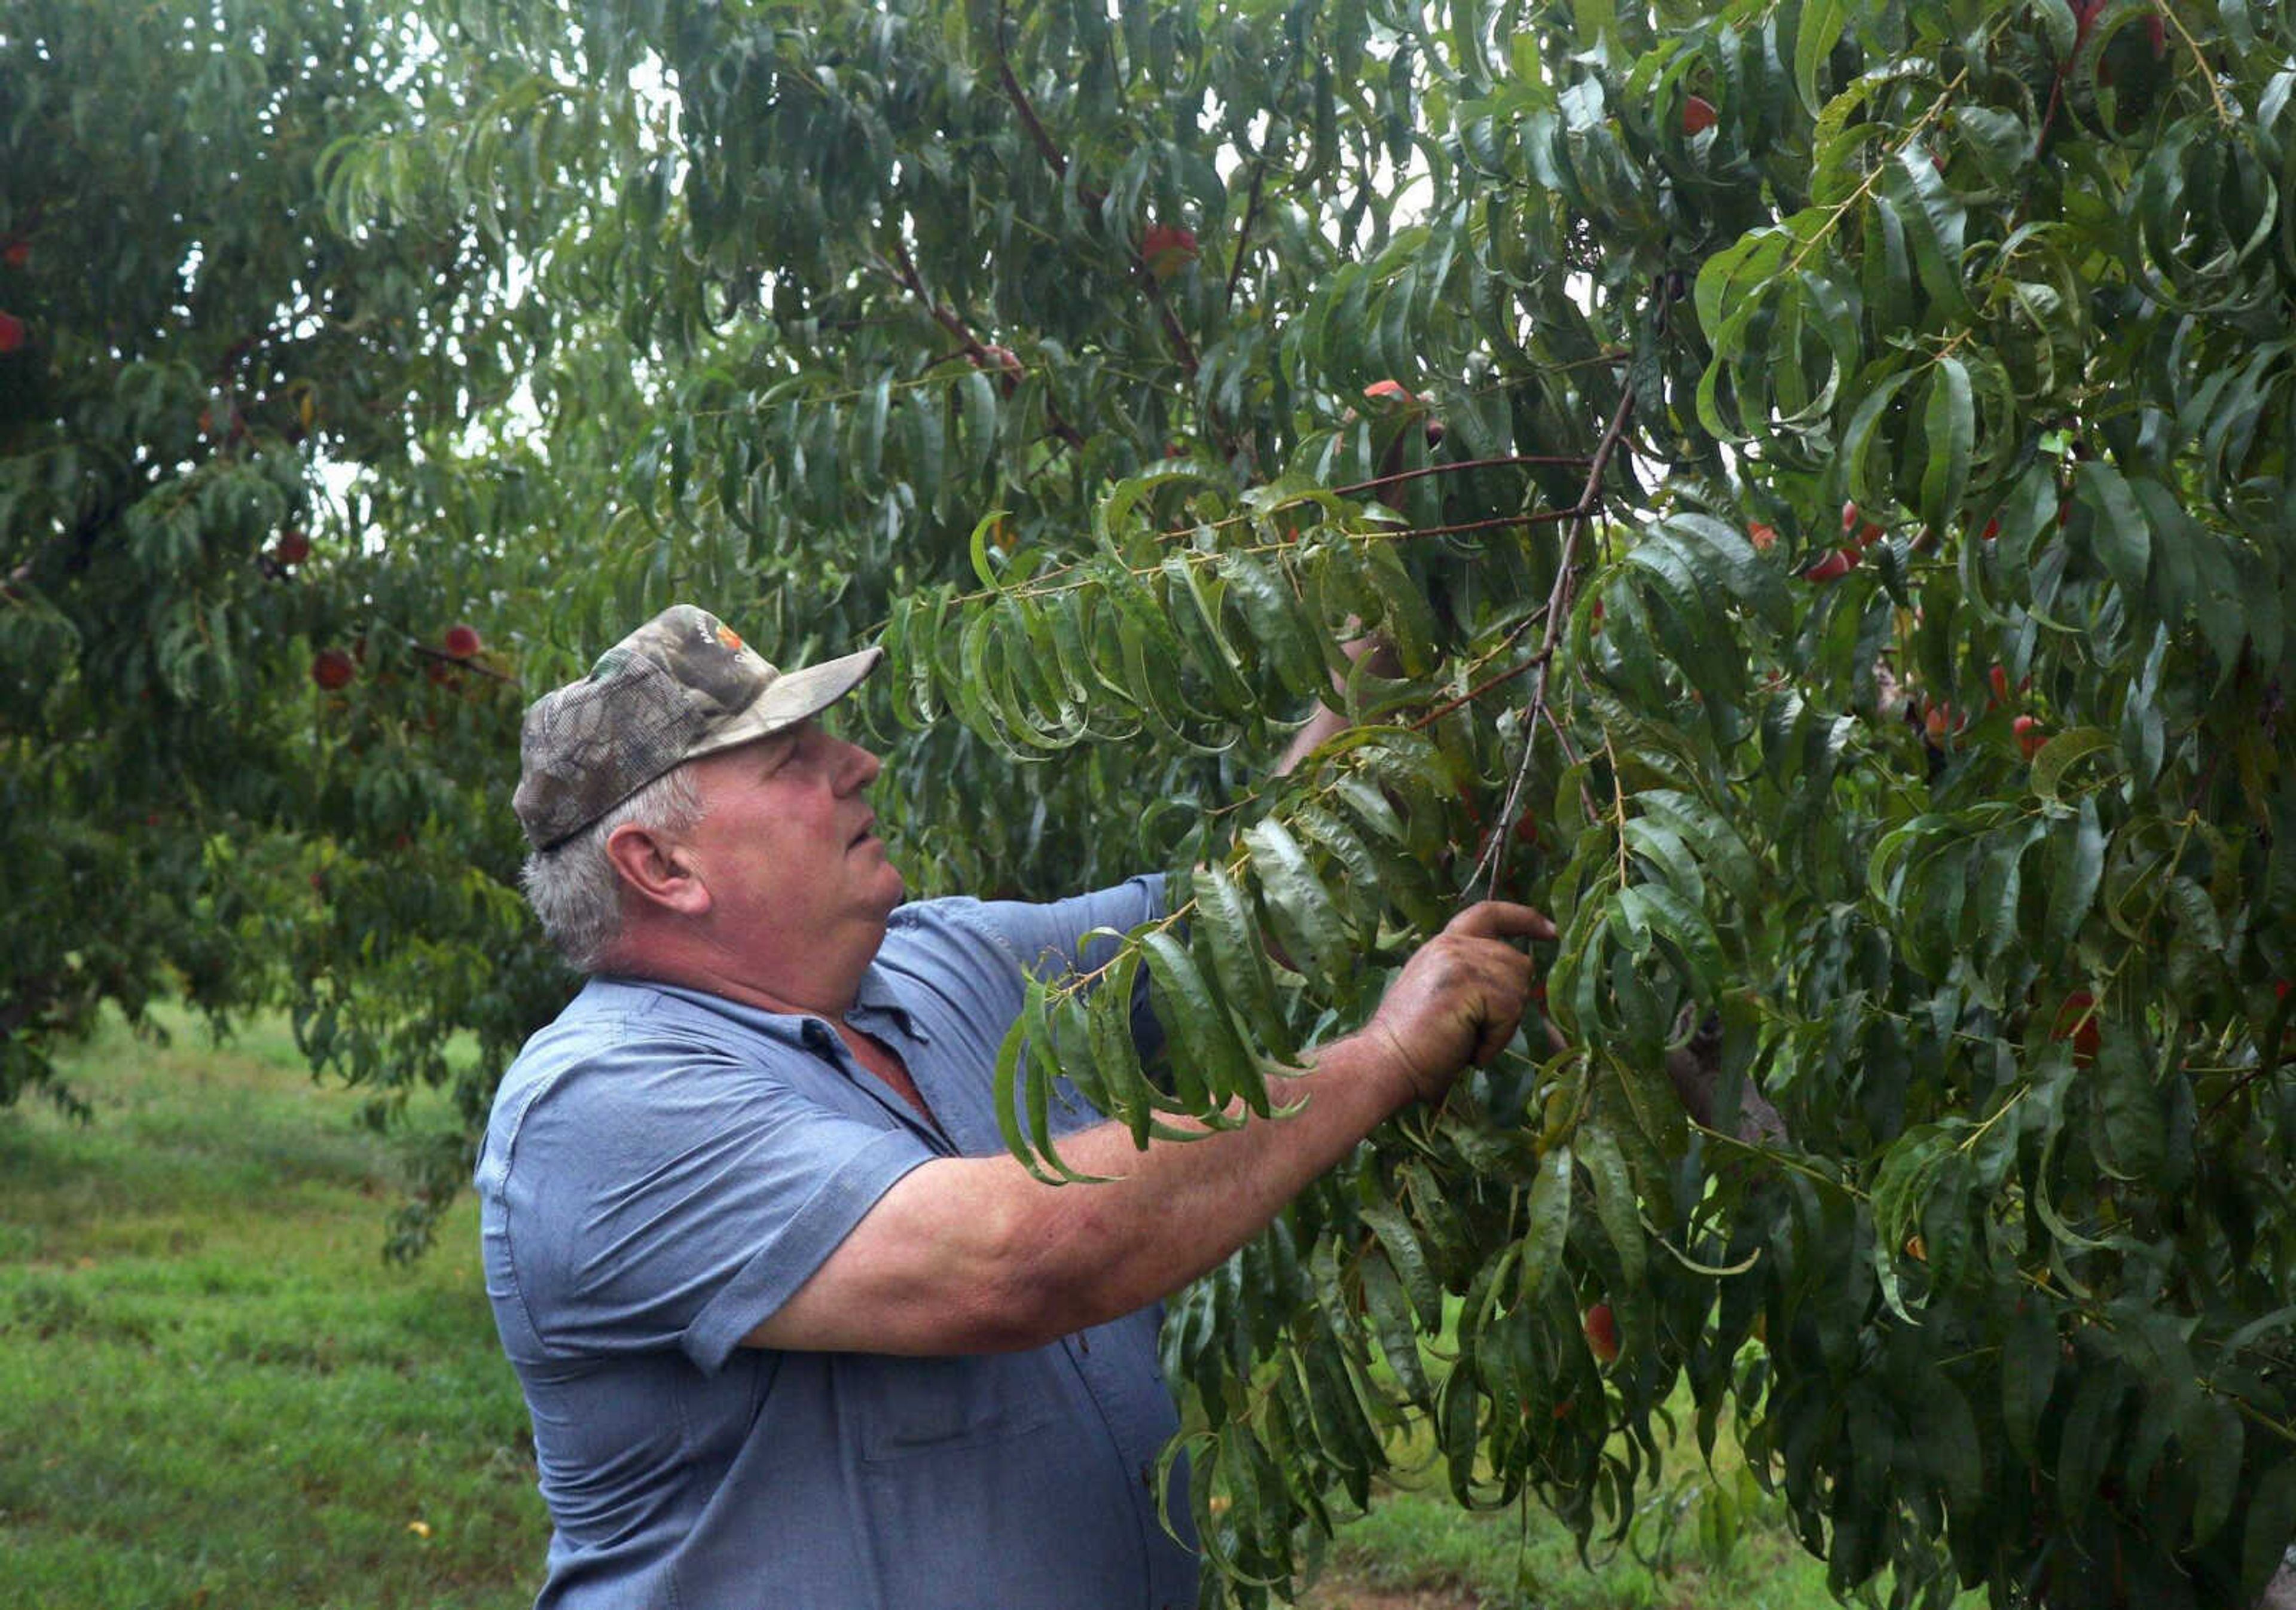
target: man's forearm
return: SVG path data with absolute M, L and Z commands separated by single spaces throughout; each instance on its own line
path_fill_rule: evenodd
M 1046 1315 L 1054 1335 L 1114 1317 L 1152 1302 L 1212 1268 L 1266 1226 L 1294 1195 L 1349 1155 L 1364 1136 L 1414 1097 L 1407 1072 L 1379 1038 L 1357 1034 L 1331 1042 L 1311 1055 L 1311 1072 L 1274 1083 L 1270 1099 L 1300 1110 L 1187 1140 L 1156 1140 L 1142 1151 L 1123 1124 L 1104 1124 L 1061 1144 L 1062 1158 L 1081 1173 L 1106 1177 L 1107 1183 L 1073 1187 L 1042 1187 L 1043 1254 L 1031 1276 L 1063 1312 Z
M 1294 734 L 1274 767 L 1275 776 L 1288 775 L 1316 748 L 1350 726 L 1349 718 L 1327 703 L 1318 702 Z M 1398 672 L 1394 650 L 1383 639 L 1374 636 L 1351 638 L 1341 645 L 1341 651 L 1352 666 L 1369 658 L 1368 671 L 1375 676 L 1391 677 Z M 1335 673 L 1332 686 L 1344 696 L 1347 681 Z

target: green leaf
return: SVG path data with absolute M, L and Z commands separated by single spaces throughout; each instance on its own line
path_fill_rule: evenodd
M 1363 576 L 1381 605 L 1379 626 L 1396 650 L 1402 670 L 1408 676 L 1428 675 L 1436 666 L 1438 633 L 1435 619 L 1420 589 L 1403 565 L 1392 540 L 1373 538 L 1357 543 Z
M 1358 1216 L 1374 1231 L 1396 1272 L 1400 1276 L 1422 1328 L 1431 1334 L 1440 1331 L 1444 1320 L 1441 1282 L 1414 1228 L 1399 1209 L 1382 1202 L 1361 1206 Z
M 1560 1268 L 1570 1222 L 1572 1198 L 1573 1154 L 1568 1143 L 1551 1147 L 1538 1159 L 1528 1195 L 1525 1229 L 1520 1243 L 1519 1281 L 1513 1299 L 1518 1307 L 1535 1304 Z
M 1217 860 L 1200 865 L 1191 875 L 1189 887 L 1198 911 L 1193 934 L 1208 947 L 1211 970 L 1218 978 L 1223 994 L 1235 1008 L 1264 1054 L 1289 1063 L 1296 1053 L 1291 1033 L 1278 1008 L 1265 948 L 1246 899 Z
M 1240 1039 L 1224 1005 L 1214 995 L 1181 942 L 1168 931 L 1160 929 L 1142 935 L 1140 942 L 1151 975 L 1152 1006 L 1167 1036 L 1168 1055 L 1176 1069 L 1183 1070 L 1184 1091 L 1192 1085 L 1206 1094 L 1195 1105 L 1218 1108 L 1240 1097 L 1261 1118 L 1270 1114 L 1267 1092 L 1256 1064 Z
M 2057 1475 L 2062 1504 L 2069 1516 L 2079 1517 L 2089 1513 L 2097 1500 L 2099 1485 L 2118 1442 L 2120 1412 L 2128 1385 L 2116 1369 L 2105 1366 L 2078 1378 L 2061 1436 Z
M 1434 1393 L 1422 1363 L 1411 1312 L 1388 1257 L 1374 1248 L 1361 1260 L 1360 1275 L 1371 1329 L 1398 1384 L 1412 1402 L 1432 1405 Z
M 1619 1142 L 1600 1124 L 1589 1123 L 1579 1129 L 1576 1142 L 1577 1156 L 1592 1183 L 1597 1217 L 1620 1262 L 1622 1285 L 1630 1292 L 1639 1292 L 1644 1279 L 1645 1244 L 1635 1188 Z
M 2073 765 L 2090 756 L 2117 748 L 2112 735 L 2096 727 L 2074 728 L 2051 738 L 2035 756 L 2031 772 L 2030 785 L 2034 793 L 2044 799 L 2059 798 L 2064 778 Z
M 2207 1544 L 2230 1518 L 2240 1491 L 2245 1424 L 2231 1404 L 2217 1399 L 2205 1400 L 2194 1418 L 2178 1434 L 2179 1447 L 2195 1491 L 2188 1541 L 2195 1548 Z
M 2151 527 L 2128 485 L 2118 469 L 2103 459 L 2091 458 L 2076 465 L 2077 485 L 2082 500 L 2095 514 L 2091 525 L 2092 541 L 2108 571 L 2131 602 L 2144 598 L 2152 552 Z
M 2030 1295 L 2018 1299 L 2017 1309 L 2003 1336 L 2001 1376 L 2004 1426 L 2011 1446 L 2030 1465 L 2039 1465 L 2038 1430 L 2054 1388 L 2062 1344 L 2053 1317 L 2042 1298 Z
M 1167 582 L 1165 603 L 1173 626 L 1190 648 L 1194 662 L 1210 683 L 1220 710 L 1233 713 L 1252 708 L 1258 702 L 1242 672 L 1242 662 L 1224 633 L 1219 603 L 1203 576 L 1203 565 L 1173 552 L 1163 560 L 1162 570 Z
M 1357 972 L 1353 947 L 1345 926 L 1298 841 L 1280 821 L 1269 817 L 1246 830 L 1242 837 L 1261 895 L 1280 940 L 1300 965 L 1313 967 L 1315 977 L 1342 993 L 1351 991 Z
M 1145 1148 L 1152 1132 L 1174 1133 L 1152 1121 L 1160 1102 L 1140 1064 L 1131 1023 L 1133 985 L 1141 959 L 1141 951 L 1128 947 L 1119 952 L 1105 978 L 1094 989 L 1086 1003 L 1091 1068 L 1071 1067 L 1070 1076 L 1103 1111 L 1126 1122 L 1136 1148 Z
M 2097 1108 L 2098 1163 L 2108 1173 L 2123 1180 L 2145 1180 L 2160 1170 L 2165 1156 L 2164 1114 L 2144 1056 L 2144 1048 L 2123 1023 L 2101 1024 L 2102 1042 L 2094 1058 L 2089 1083 Z
M 1824 102 L 1818 76 L 1844 34 L 1852 13 L 1847 0 L 1805 0 L 1795 25 L 1793 71 L 1795 86 L 1802 105 L 1813 117 L 1824 109 Z
M 1924 432 L 1928 455 L 1921 483 L 1919 513 L 1932 532 L 1943 532 L 1960 508 L 1969 482 L 1976 418 L 1968 372 L 1958 359 L 1948 355 L 1937 362 L 1924 408 Z
M 2102 881 L 2107 841 L 2101 826 L 2094 796 L 2083 796 L 2070 822 L 2059 824 L 2053 831 L 2048 905 L 2043 930 L 2043 946 L 2054 953 L 2070 946 L 2091 908 Z
M 1244 554 L 1229 552 L 1219 560 L 1221 572 L 1233 586 L 1259 650 L 1268 658 L 1287 691 L 1295 695 L 1322 699 L 1332 694 L 1330 674 L 1316 625 L 1308 621 L 1297 595 L 1278 571 Z

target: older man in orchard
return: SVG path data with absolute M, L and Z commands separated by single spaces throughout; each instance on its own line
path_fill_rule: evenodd
M 990 1074 L 1029 972 L 1091 963 L 1080 936 L 1160 916 L 1161 880 L 1152 877 L 1046 905 L 948 899 L 906 904 L 866 797 L 880 761 L 817 722 L 877 664 L 874 649 L 783 674 L 701 609 L 672 607 L 528 711 L 515 808 L 532 845 L 526 887 L 547 933 L 588 981 L 554 1023 L 530 1040 L 501 1083 L 478 1169 L 488 1295 L 529 1403 L 554 1532 L 540 1606 L 781 1610 L 1178 1610 L 1195 1602 L 1194 1550 L 1160 1522 L 1155 1469 L 1176 1418 L 1156 1361 L 1160 1299 L 1219 1263 L 1393 1111 L 1440 1095 L 1465 1065 L 1494 1056 L 1514 1033 L 1532 978 L 1517 940 L 1553 931 L 1527 907 L 1472 906 L 1410 959 L 1363 1030 L 1319 1048 L 1287 1090 L 1295 1115 L 1137 1149 L 1123 1126 L 1099 1122 L 1062 1140 L 1064 1158 L 1110 1182 L 1055 1187 L 1037 1181 L 1001 1147 Z M 1331 729 L 1322 712 L 1292 752 Z

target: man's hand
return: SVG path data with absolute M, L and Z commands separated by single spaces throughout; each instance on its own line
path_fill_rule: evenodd
M 1506 902 L 1485 901 L 1464 911 L 1410 958 L 1361 1033 L 1389 1046 L 1414 1094 L 1421 1099 L 1438 1099 L 1467 1065 L 1489 1062 L 1513 1035 L 1529 998 L 1536 973 L 1530 956 L 1510 941 L 1555 937 L 1551 920 L 1531 908 Z

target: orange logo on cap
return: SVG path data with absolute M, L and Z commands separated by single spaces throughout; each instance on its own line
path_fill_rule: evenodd
M 742 639 L 728 626 L 721 624 L 718 626 L 716 636 L 728 651 L 738 652 L 744 647 Z

